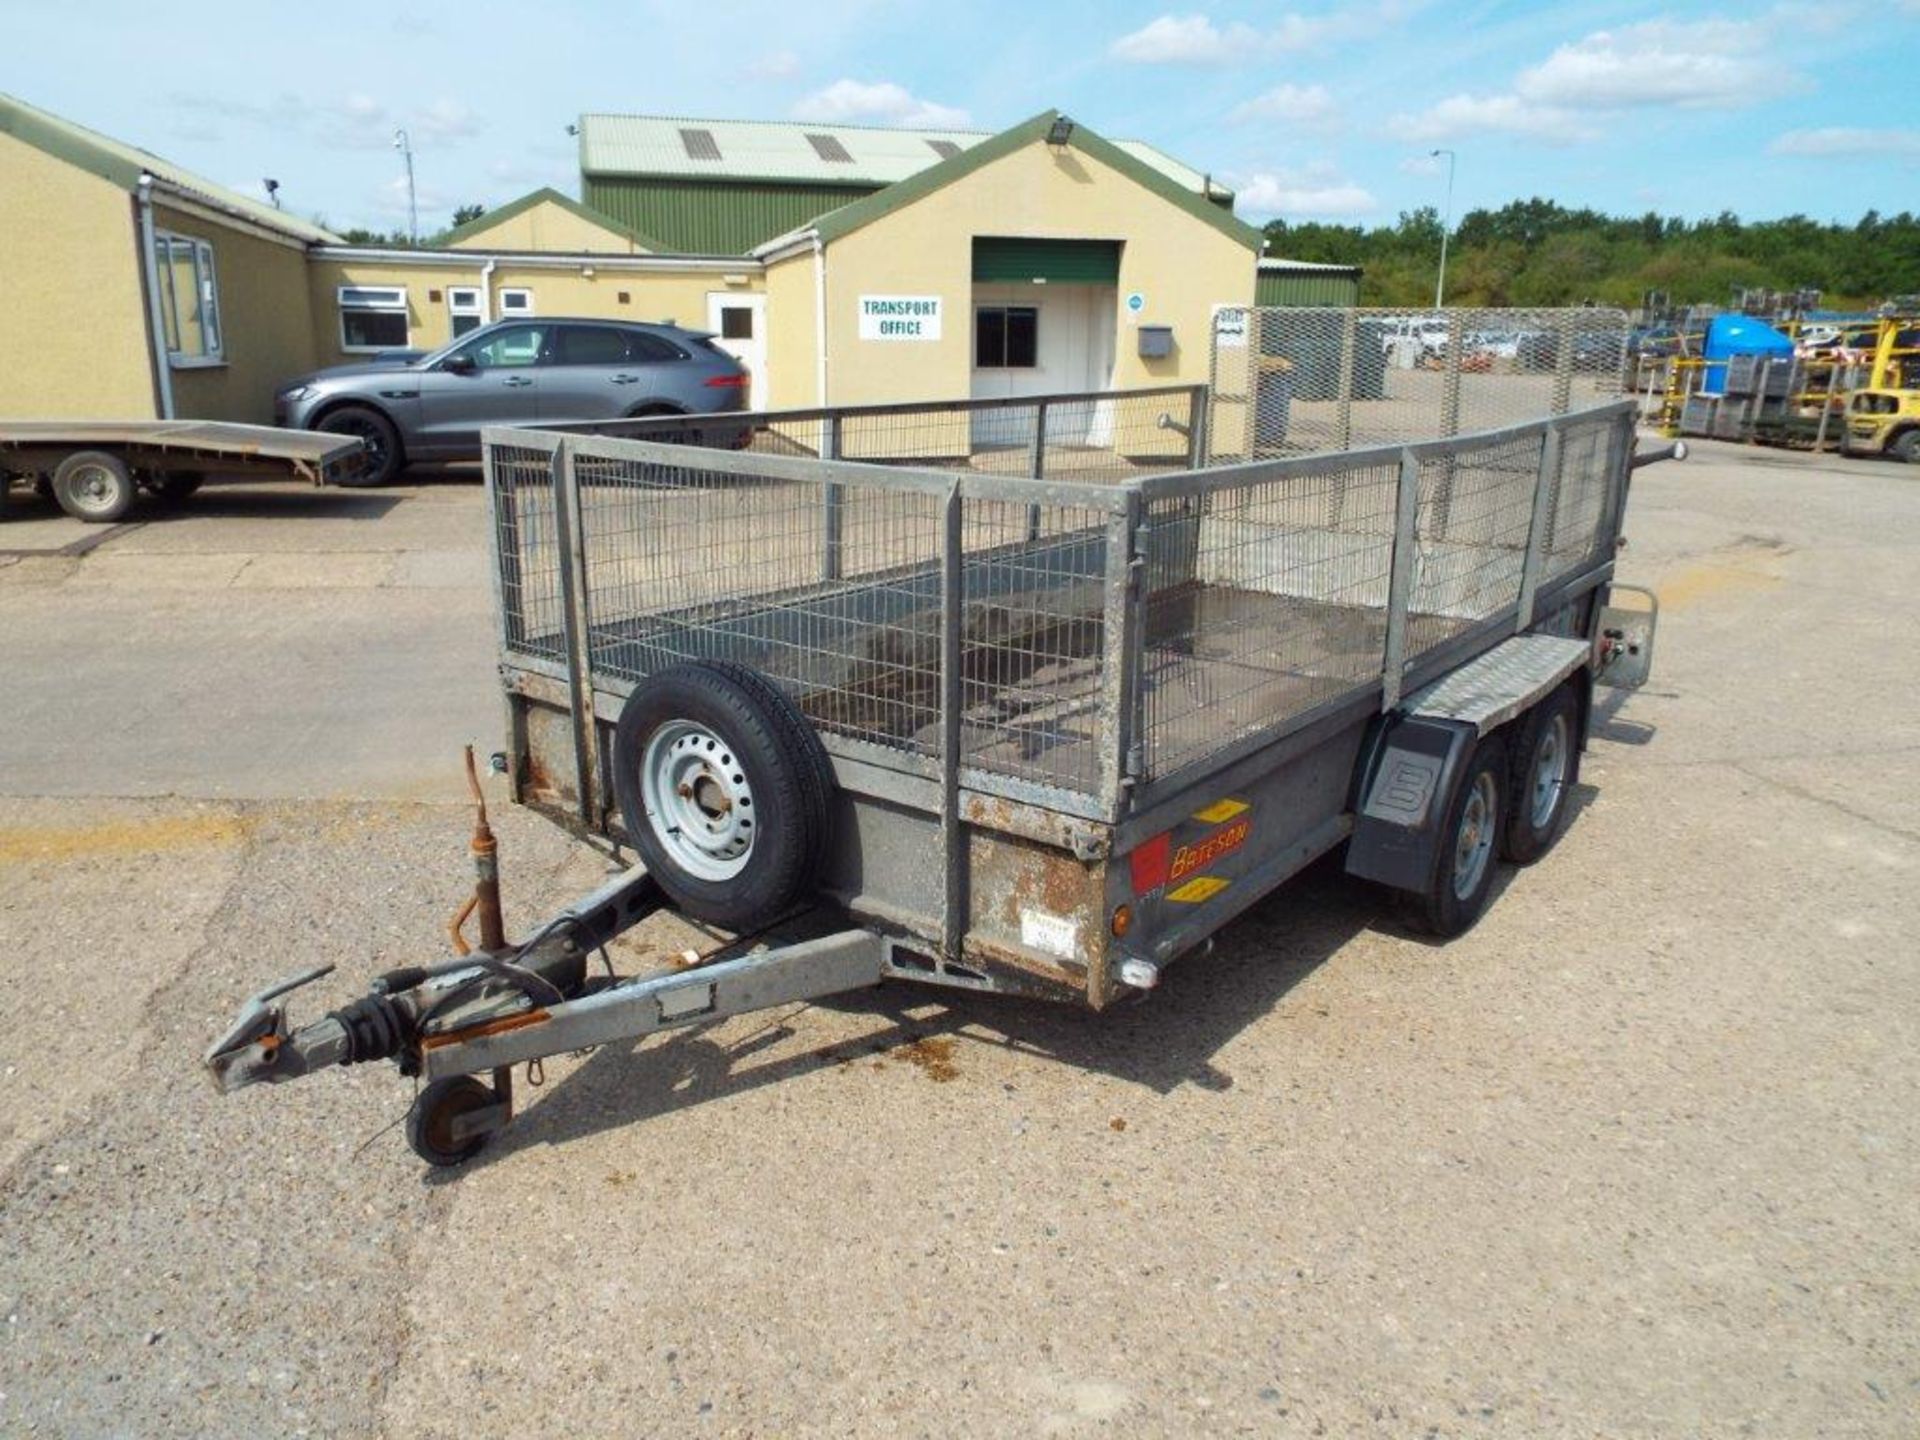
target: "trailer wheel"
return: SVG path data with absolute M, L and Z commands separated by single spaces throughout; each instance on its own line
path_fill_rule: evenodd
M 206 477 L 202 472 L 180 471 L 171 471 L 155 477 L 151 487 L 154 494 L 165 501 L 176 502 L 184 500 L 192 495 L 202 486 Z
M 734 663 L 700 662 L 677 665 L 641 682 L 628 699 L 615 729 L 612 759 L 616 794 L 627 830 L 649 871 L 681 909 L 738 934 L 761 928 L 795 906 L 817 877 L 829 837 L 832 770 L 816 734 L 794 703 L 762 674 Z
M 454 1121 L 499 1102 L 497 1092 L 473 1076 L 453 1076 L 430 1082 L 417 1096 L 407 1118 L 406 1132 L 409 1145 L 427 1163 L 440 1167 L 456 1166 L 470 1159 L 485 1147 L 490 1131 L 454 1139 Z
M 75 518 L 92 523 L 110 523 L 122 519 L 135 502 L 137 487 L 129 467 L 119 456 L 106 451 L 85 450 L 66 455 L 55 470 L 53 480 L 55 497 L 62 509 Z
M 338 481 L 342 486 L 350 488 L 372 488 L 385 485 L 394 478 L 403 462 L 402 448 L 397 430 L 383 414 L 367 406 L 347 405 L 329 412 L 314 427 L 320 432 L 350 436 L 362 440 L 367 454 L 367 464 Z
M 1578 778 L 1578 701 L 1571 687 L 1563 685 L 1531 709 L 1518 728 L 1508 780 L 1509 812 L 1501 837 L 1502 856 L 1515 864 L 1530 864 L 1542 857 L 1558 839 L 1564 827 L 1571 793 Z
M 1507 789 L 1506 748 L 1498 738 L 1489 737 L 1478 744 L 1448 807 L 1436 870 L 1426 892 L 1406 895 L 1407 917 L 1420 928 L 1440 938 L 1451 938 L 1471 929 L 1488 907 L 1495 875 Z

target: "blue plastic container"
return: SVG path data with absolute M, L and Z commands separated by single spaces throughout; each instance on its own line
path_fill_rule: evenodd
M 1702 352 L 1706 362 L 1699 394 L 1724 395 L 1727 358 L 1745 355 L 1791 357 L 1795 351 L 1791 339 L 1763 321 L 1745 316 L 1723 314 L 1714 317 L 1709 324 Z

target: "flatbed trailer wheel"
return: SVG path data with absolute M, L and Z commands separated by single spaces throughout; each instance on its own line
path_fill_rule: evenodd
M 1530 864 L 1544 856 L 1558 840 L 1564 828 L 1579 767 L 1578 699 L 1571 686 L 1562 685 L 1534 706 L 1520 722 L 1510 751 L 1509 812 L 1501 837 L 1501 855 L 1515 864 Z
M 816 734 L 795 704 L 765 676 L 742 665 L 697 661 L 674 666 L 642 681 L 629 696 L 616 726 L 612 762 L 621 815 L 644 864 L 668 895 L 689 914 L 737 933 L 759 929 L 795 907 L 818 875 L 829 835 L 832 770 Z
M 1406 894 L 1405 905 L 1409 921 L 1438 938 L 1452 938 L 1470 929 L 1483 914 L 1491 898 L 1507 796 L 1507 748 L 1497 736 L 1489 736 L 1478 744 L 1455 791 L 1446 815 L 1435 872 L 1425 892 Z
M 485 1129 L 469 1134 L 457 1123 L 502 1102 L 498 1092 L 473 1076 L 453 1076 L 433 1081 L 421 1090 L 408 1115 L 406 1130 L 409 1145 L 425 1162 L 440 1167 L 454 1167 L 474 1157 L 485 1145 L 493 1130 Z
M 130 467 L 118 456 L 107 451 L 83 450 L 68 454 L 55 469 L 53 480 L 55 497 L 62 509 L 75 518 L 92 523 L 111 523 L 122 519 L 135 503 L 137 488 Z

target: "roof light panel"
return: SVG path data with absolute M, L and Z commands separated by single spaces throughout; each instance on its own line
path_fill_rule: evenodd
M 852 163 L 853 158 L 839 138 L 830 134 L 808 132 L 805 137 L 821 160 L 837 163 Z

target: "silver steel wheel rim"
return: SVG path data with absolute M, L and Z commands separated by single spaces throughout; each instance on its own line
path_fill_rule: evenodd
M 77 468 L 72 474 L 69 485 L 69 495 L 74 504 L 83 510 L 100 511 L 109 508 L 117 497 L 117 479 L 105 466 L 90 464 Z
M 641 759 L 642 796 L 649 826 L 674 863 L 692 878 L 719 882 L 736 876 L 746 867 L 753 848 L 756 822 L 753 795 L 741 760 L 720 736 L 693 721 L 673 720 L 660 725 L 649 738 Z
M 1476 777 L 1462 814 L 1456 837 L 1456 848 L 1453 872 L 1453 886 L 1456 898 L 1468 899 L 1477 888 L 1486 869 L 1493 846 L 1497 804 L 1495 785 L 1491 774 L 1483 771 Z
M 1552 820 L 1565 785 L 1568 753 L 1566 717 L 1557 714 L 1541 739 L 1535 754 L 1535 764 L 1532 780 L 1531 819 L 1535 830 L 1545 829 Z

